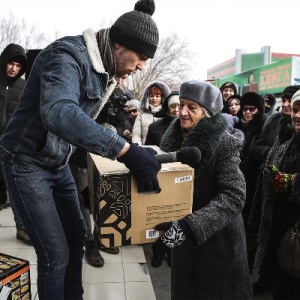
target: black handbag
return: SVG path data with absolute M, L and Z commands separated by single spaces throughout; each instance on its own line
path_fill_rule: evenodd
M 300 279 L 300 217 L 299 217 L 292 228 L 289 228 L 286 232 L 279 246 L 278 251 L 278 262 L 280 270 L 285 273 L 293 277 Z

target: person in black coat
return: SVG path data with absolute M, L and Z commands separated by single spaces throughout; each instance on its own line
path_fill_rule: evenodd
M 282 124 L 289 120 L 291 116 L 291 100 L 295 92 L 299 90 L 300 86 L 295 85 L 289 86 L 284 89 L 281 96 L 281 112 L 276 112 L 268 116 L 259 139 L 255 143 L 253 147 L 251 155 L 255 156 L 259 160 L 260 166 L 264 163 L 277 135 L 279 134 Z
M 245 139 L 241 156 L 241 160 L 240 167 L 245 177 L 246 183 L 246 203 L 243 212 L 242 212 L 245 224 L 247 223 L 247 219 L 251 208 L 252 198 L 253 198 L 256 186 L 256 181 L 259 173 L 259 169 L 260 165 L 256 161 L 255 157 L 251 156 L 251 152 L 254 144 L 259 138 L 266 118 L 264 111 L 264 101 L 261 96 L 254 92 L 247 92 L 242 96 L 241 101 L 241 108 L 238 114 L 239 119 L 240 119 L 239 123 L 235 124 L 234 127 L 244 131 Z
M 145 143 L 145 145 L 155 145 L 160 146 L 160 145 L 163 135 L 169 126 L 172 121 L 179 115 L 179 103 L 180 105 L 179 97 L 179 93 L 178 91 L 174 91 L 172 92 L 171 92 L 162 105 L 162 108 L 161 112 L 159 112 L 162 116 L 162 118 L 157 120 L 149 125 L 148 131 Z
M 4 49 L 0 56 L 0 136 L 1 136 L 19 103 L 19 98 L 25 86 L 26 82 L 22 77 L 25 73 L 27 68 L 27 59 L 25 49 L 20 45 L 11 43 Z M 30 245 L 32 244 L 24 228 L 23 222 L 19 216 L 11 199 L 10 200 L 11 206 L 14 214 L 14 218 L 16 225 L 17 231 L 16 238 Z M 7 193 L 2 172 L 0 167 L 0 204 L 6 205 L 7 200 Z
M 221 93 L 222 95 L 223 103 L 223 107 L 222 112 L 225 113 L 229 113 L 228 101 L 229 97 L 234 96 L 232 95 L 237 95 L 237 88 L 235 84 L 236 83 L 230 82 L 225 82 L 220 88 Z
M 265 113 L 269 116 L 274 113 L 275 113 L 276 97 L 271 93 L 267 93 L 262 96 L 264 100 L 265 106 Z
M 278 266 L 277 253 L 280 243 L 287 229 L 292 227 L 296 220 L 300 215 L 300 128 L 299 124 L 300 116 L 300 91 L 297 91 L 291 99 L 291 105 L 292 109 L 291 118 L 282 124 L 281 128 L 268 155 L 267 159 L 261 172 L 256 191 L 254 201 L 257 205 L 258 210 L 256 213 L 252 210 L 248 221 L 259 228 L 257 258 L 256 265 L 259 276 L 259 280 L 253 284 L 253 291 L 255 296 L 270 291 L 274 299 L 300 299 L 300 280 L 281 271 Z
M 261 96 L 254 92 L 246 92 L 241 99 L 241 108 L 238 114 L 240 121 L 235 127 L 243 131 L 245 136 L 243 147 L 241 154 L 241 159 L 240 168 L 245 177 L 246 183 L 246 202 L 242 214 L 245 226 L 246 227 L 247 241 L 248 261 L 250 273 L 252 272 L 255 256 L 256 248 L 252 246 L 250 237 L 252 232 L 247 226 L 248 219 L 252 206 L 253 199 L 260 170 L 260 165 L 259 158 L 252 156 L 253 146 L 260 136 L 267 115 L 264 112 L 264 101 Z

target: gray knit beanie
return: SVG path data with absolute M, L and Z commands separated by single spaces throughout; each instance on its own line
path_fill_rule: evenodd
M 155 5 L 154 0 L 140 0 L 135 4 L 134 11 L 128 12 L 119 17 L 115 22 L 110 29 L 110 38 L 112 42 L 118 43 L 124 46 L 129 49 L 151 58 L 153 58 L 157 48 L 159 40 L 159 36 L 158 29 L 154 21 L 151 16 L 152 16 L 155 10 Z
M 140 102 L 138 100 L 134 99 L 131 100 L 126 103 L 126 107 L 128 108 L 133 107 L 138 108 L 136 109 L 140 110 Z
M 180 93 L 179 98 L 186 98 L 196 102 L 202 107 L 206 109 L 211 115 L 215 115 L 221 111 L 223 107 L 223 102 L 221 93 L 219 89 L 211 84 L 211 83 L 193 80 L 192 81 L 188 81 L 181 84 L 180 89 Z

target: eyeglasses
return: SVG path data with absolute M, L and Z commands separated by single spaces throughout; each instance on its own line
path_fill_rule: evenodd
M 257 110 L 257 107 L 243 107 L 242 110 L 244 112 L 250 111 L 248 112 L 253 113 Z
M 137 113 L 137 109 L 131 109 L 133 110 L 128 110 L 129 115 L 130 114 L 133 113 Z

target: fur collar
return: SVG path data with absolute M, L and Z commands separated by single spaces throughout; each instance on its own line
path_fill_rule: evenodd
M 180 120 L 179 118 L 172 122 L 166 132 L 161 143 L 160 148 L 165 151 L 168 152 L 176 151 L 183 147 L 195 146 L 199 148 L 201 152 L 201 160 L 195 167 L 196 171 L 200 168 L 202 172 L 209 164 L 217 149 L 225 131 L 226 131 L 228 123 L 224 117 L 220 114 L 216 114 L 210 118 L 203 118 L 190 132 L 185 140 L 182 140 L 181 135 Z
M 105 68 L 104 68 L 100 53 L 98 46 L 98 45 L 95 32 L 91 29 L 86 29 L 83 33 L 83 37 L 87 47 L 88 52 L 90 56 L 93 66 L 94 69 L 99 73 L 105 73 Z
M 109 76 L 107 72 L 106 72 L 103 64 L 98 46 L 98 45 L 95 32 L 91 29 L 86 29 L 83 33 L 83 37 L 87 47 L 88 52 L 90 56 L 94 70 L 99 73 L 101 74 L 105 74 L 108 79 Z M 97 110 L 92 117 L 96 119 L 102 109 L 115 89 L 117 85 L 117 81 L 113 78 L 110 85 L 108 87 L 105 91 L 104 95 L 102 96 L 102 100 Z

